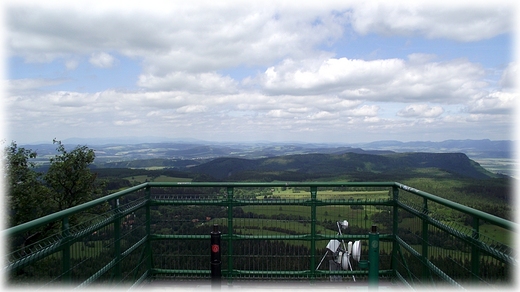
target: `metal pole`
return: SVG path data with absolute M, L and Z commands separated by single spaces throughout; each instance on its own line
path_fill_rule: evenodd
M 369 255 L 368 253 L 369 269 L 368 279 L 369 281 L 369 288 L 377 288 L 379 280 L 379 234 L 377 231 L 377 226 L 373 224 L 369 233 Z
M 211 234 L 211 273 L 212 285 L 220 285 L 222 273 L 221 272 L 221 263 L 222 265 L 221 258 L 221 233 L 218 228 L 218 224 L 214 224 L 213 229 L 210 234 Z
M 229 282 L 232 281 L 233 277 L 233 221 L 233 202 L 234 188 L 232 187 L 227 187 L 228 219 L 228 245 L 227 249 L 228 271 L 227 277 Z
M 114 257 L 117 262 L 114 269 L 116 283 L 120 281 L 122 277 L 121 262 L 121 219 L 120 214 L 119 199 L 116 199 L 114 209 L 114 246 Z
M 315 186 L 311 186 L 310 190 L 311 194 L 311 203 L 312 201 L 311 208 L 311 252 L 310 265 L 311 277 L 311 281 L 315 280 L 316 274 L 315 264 L 316 248 L 316 209 L 317 187 Z
M 64 283 L 69 284 L 71 283 L 71 261 L 70 246 L 69 239 L 70 241 L 69 219 L 68 217 L 64 217 L 62 220 L 62 232 L 63 240 L 65 244 L 62 251 L 62 268 L 63 278 L 62 278 Z
M 473 217 L 472 227 L 473 227 L 472 231 L 472 235 L 473 243 L 471 247 L 471 263 L 472 281 L 477 282 L 479 278 L 480 274 L 480 250 L 477 246 L 477 244 L 479 240 L 479 218 L 477 217 Z
M 150 208 L 151 202 L 151 192 L 150 187 L 148 184 L 145 189 L 146 207 L 145 213 L 146 219 L 146 243 L 145 247 L 146 253 L 146 267 L 148 275 L 148 277 L 152 277 L 152 269 L 153 265 L 152 261 L 151 238 L 151 212 Z
M 423 205 L 422 228 L 422 245 L 421 254 L 423 261 L 422 277 L 425 284 L 430 277 L 430 270 L 426 264 L 428 260 L 429 256 L 428 251 L 428 245 L 429 241 L 428 236 L 428 211 L 429 213 L 428 206 L 428 202 L 427 198 L 423 198 Z
M 397 262 L 398 247 L 397 238 L 398 234 L 399 210 L 398 206 L 399 194 L 399 189 L 393 185 L 392 189 L 393 203 L 393 234 L 392 255 L 391 264 L 394 275 L 395 276 L 396 275 L 397 267 Z

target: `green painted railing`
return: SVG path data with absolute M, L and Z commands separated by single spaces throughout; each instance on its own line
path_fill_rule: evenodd
M 512 273 L 517 265 L 513 241 L 517 233 L 517 224 L 398 183 L 390 182 L 346 182 L 198 183 L 192 182 L 164 183 L 148 182 L 2 231 L 3 240 L 7 245 L 4 271 L 7 285 L 68 285 L 84 287 L 95 283 L 125 285 L 131 288 L 156 279 L 210 279 L 210 232 L 216 224 L 222 233 L 222 277 L 230 281 L 245 279 L 306 279 L 312 281 L 366 281 L 376 286 L 379 278 L 414 286 L 446 284 L 461 287 L 476 285 L 513 285 Z M 338 269 L 331 258 L 332 254 L 325 248 L 329 240 L 362 241 L 361 262 L 352 261 L 352 269 Z M 373 225 L 377 232 L 377 256 L 369 246 L 376 234 L 370 231 Z M 348 220 L 350 226 L 339 234 L 337 221 Z M 331 259 L 322 265 L 320 260 Z

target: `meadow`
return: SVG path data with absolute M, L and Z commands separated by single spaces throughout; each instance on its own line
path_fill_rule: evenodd
M 281 206 L 251 206 L 241 207 L 244 212 L 253 214 L 258 218 L 240 218 L 240 224 L 234 226 L 239 231 L 245 234 L 284 234 L 291 233 L 300 234 L 305 230 L 309 231 L 309 223 L 302 223 L 310 220 L 310 207 L 285 205 Z M 435 173 L 432 169 L 420 171 L 422 175 L 433 175 L 433 177 L 418 177 L 405 179 L 401 182 L 436 195 L 440 194 L 446 198 L 455 198 L 457 202 L 477 205 L 486 204 L 485 200 L 460 191 L 467 185 L 467 181 L 438 176 L 442 173 Z M 329 221 L 334 222 L 346 220 L 353 226 L 357 226 L 367 230 L 374 223 L 372 219 L 374 215 L 381 212 L 380 208 L 374 206 L 360 205 L 353 207 L 338 205 L 317 207 L 317 220 L 321 222 Z M 317 194 L 317 199 L 325 201 L 344 200 L 355 201 L 373 201 L 389 199 L 390 193 L 388 189 L 374 190 L 336 190 L 319 188 Z M 258 191 L 245 196 L 253 197 L 257 200 L 310 200 L 310 192 L 304 189 L 275 187 L 270 190 Z M 447 224 L 456 224 L 466 228 L 461 216 L 443 205 L 430 204 L 431 212 L 437 215 L 439 219 Z M 124 178 L 136 184 L 143 183 L 147 181 L 162 182 L 184 182 L 193 180 L 185 177 L 175 177 L 164 175 L 155 176 L 151 175 L 137 175 Z M 508 232 L 499 227 L 483 224 L 480 228 L 481 233 L 492 241 L 505 242 L 511 242 L 511 237 Z M 274 221 L 266 221 L 265 218 L 282 217 L 285 216 L 302 217 L 302 222 L 296 222 L 292 225 L 288 223 L 283 223 L 285 232 L 275 231 Z M 400 227 L 413 230 L 418 228 L 418 223 L 409 218 L 405 218 L 399 223 Z M 318 229 L 317 232 L 332 233 L 337 233 L 337 229 Z M 261 224 L 267 224 L 265 229 L 255 229 L 254 226 L 261 226 Z M 245 188 L 243 192 L 249 192 Z M 493 204 L 489 200 L 487 204 Z M 381 227 L 381 223 L 375 223 Z
M 187 182 L 192 181 L 192 179 L 179 177 L 174 177 L 163 175 L 156 176 L 143 174 L 145 175 L 137 175 L 129 177 L 125 177 L 124 179 L 126 179 L 132 183 L 135 184 L 139 184 L 147 182 Z

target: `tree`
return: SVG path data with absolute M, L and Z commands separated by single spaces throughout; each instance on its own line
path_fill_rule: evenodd
M 19 146 L 13 141 L 10 146 L 5 148 L 5 160 L 4 167 L 6 176 L 7 198 L 7 206 L 9 206 L 9 225 L 13 226 L 38 218 L 50 212 L 51 208 L 48 201 L 48 189 L 42 185 L 42 175 L 34 170 L 35 164 L 29 160 L 37 158 L 37 153 Z
M 78 146 L 68 153 L 61 141 L 54 139 L 53 143 L 57 145 L 58 154 L 50 159 L 50 166 L 44 177 L 45 182 L 51 193 L 50 199 L 55 203 L 56 211 L 63 210 L 88 201 L 96 196 L 101 194 L 101 187 L 96 184 L 96 174 L 90 171 L 89 165 L 94 162 L 95 156 L 94 150 L 90 149 L 86 146 Z
M 95 151 L 85 146 L 78 146 L 71 151 L 67 151 L 62 143 L 54 138 L 53 143 L 57 145 L 57 154 L 51 159 L 48 171 L 44 174 L 34 171 L 35 163 L 31 161 L 37 157 L 37 153 L 31 150 L 20 147 L 13 141 L 10 146 L 5 148 L 5 168 L 7 191 L 7 204 L 9 208 L 9 225 L 14 226 L 89 201 L 102 193 L 103 185 L 96 182 L 96 174 L 91 172 L 89 167 L 95 158 Z M 99 208 L 106 209 L 106 205 Z
M 36 219 L 43 216 L 78 205 L 92 199 L 103 192 L 104 183 L 100 185 L 96 181 L 96 175 L 90 171 L 89 167 L 96 157 L 94 151 L 85 146 L 79 146 L 68 152 L 60 141 L 53 140 L 53 143 L 58 145 L 56 149 L 58 154 L 51 158 L 49 169 L 45 174 L 39 173 L 34 170 L 35 165 L 31 160 L 37 157 L 36 152 L 18 147 L 15 142 L 5 149 L 5 168 L 7 176 L 8 205 L 10 209 L 9 225 L 13 226 Z M 60 221 L 54 221 L 53 223 L 34 229 L 15 238 L 11 244 L 22 247 L 30 245 L 56 232 L 60 225 Z M 89 210 L 89 213 L 99 214 L 107 211 L 109 207 L 106 202 Z M 85 219 L 86 213 L 79 218 L 77 214 L 69 218 L 69 223 L 74 224 L 79 220 Z

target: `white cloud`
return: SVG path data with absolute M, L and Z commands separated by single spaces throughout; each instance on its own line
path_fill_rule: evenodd
M 375 105 L 363 105 L 362 107 L 354 109 L 350 111 L 351 115 L 356 116 L 362 116 L 369 117 L 373 117 L 377 115 L 379 110 L 380 110 L 380 107 Z
M 195 1 L 191 3 L 161 2 L 127 2 L 123 5 L 112 5 L 106 1 L 75 1 L 70 2 L 9 1 L 6 6 L 7 41 L 9 54 L 22 56 L 28 60 L 50 61 L 60 55 L 73 53 L 88 54 L 111 51 L 124 55 L 142 58 L 146 73 L 162 76 L 171 71 L 188 71 L 192 72 L 211 71 L 243 64 L 250 65 L 261 65 L 292 56 L 299 59 L 319 52 L 315 47 L 345 35 L 350 24 L 360 34 L 375 33 L 393 35 L 412 35 L 470 41 L 488 38 L 510 31 L 513 17 L 511 6 L 507 1 L 494 1 L 490 3 L 461 2 L 445 4 L 434 1 L 421 2 L 397 1 L 321 1 L 317 3 L 302 3 L 298 1 L 264 1 L 257 3 L 244 2 L 220 3 Z
M 520 97 L 517 92 L 494 92 L 490 94 L 470 101 L 469 101 L 467 106 L 465 110 L 470 113 L 498 114 L 503 114 L 512 113 L 519 98 Z
M 115 61 L 114 56 L 113 58 L 110 54 L 103 52 L 99 52 L 101 53 L 94 53 L 92 54 L 90 59 L 89 60 L 90 63 L 95 66 L 101 68 L 109 68 L 113 66 Z
M 514 20 L 514 5 L 505 1 L 491 3 L 482 1 L 478 2 L 456 1 L 448 3 L 440 1 L 367 1 L 355 7 L 352 16 L 352 25 L 356 31 L 362 34 L 376 33 L 390 36 L 394 35 L 409 36 L 424 36 L 428 38 L 444 38 L 466 42 L 475 41 L 490 38 L 510 31 Z
M 197 113 L 206 112 L 207 108 L 206 106 L 202 105 L 189 105 L 178 108 L 176 111 L 179 113 L 189 113 L 187 114 Z
M 519 71 L 518 68 L 518 63 L 514 62 L 511 62 L 503 72 L 501 79 L 499 83 L 501 87 L 507 90 L 515 89 L 517 88 L 518 76 Z
M 69 60 L 65 62 L 65 66 L 67 70 L 73 70 L 77 68 L 79 64 L 80 63 L 76 60 Z
M 348 109 L 353 108 L 361 104 L 363 102 L 360 100 L 342 100 L 336 105 L 340 108 L 344 108 Z
M 343 58 L 338 59 L 330 58 L 324 59 L 308 59 L 300 61 L 295 61 L 288 58 L 276 66 L 269 67 L 260 78 L 263 87 L 269 92 L 275 94 L 319 94 L 335 92 L 339 92 L 350 88 L 357 89 L 365 85 L 386 83 L 390 81 L 392 75 L 397 73 L 404 65 L 402 60 L 395 59 L 368 61 Z
M 275 3 L 270 5 L 239 2 L 228 5 L 210 2 L 206 5 L 168 2 L 158 8 L 148 3 L 129 3 L 123 8 L 110 5 L 92 5 L 96 8 L 64 3 L 60 7 L 35 3 L 28 5 L 23 2 L 12 2 L 7 5 L 8 44 L 11 54 L 22 56 L 27 59 L 36 60 L 45 56 L 47 61 L 63 54 L 77 53 L 82 54 L 97 54 L 101 51 L 112 51 L 123 55 L 143 58 L 143 65 L 146 73 L 162 76 L 171 71 L 189 71 L 194 73 L 244 64 L 256 65 L 274 61 L 289 55 L 298 56 L 306 56 L 314 50 L 314 46 L 324 41 L 340 37 L 343 33 L 346 16 L 333 10 L 329 4 L 323 7 L 316 5 L 301 5 L 294 3 L 288 7 Z
M 504 72 L 498 88 L 493 88 L 486 73 L 495 68 L 485 68 L 476 60 L 457 59 L 447 60 L 442 56 L 414 52 L 406 58 L 398 57 L 365 60 L 353 57 L 343 58 L 336 50 L 349 50 L 351 38 L 362 38 L 358 34 L 421 37 L 469 42 L 488 38 L 510 32 L 512 14 L 506 2 L 479 4 L 469 1 L 444 7 L 433 0 L 427 3 L 383 1 L 273 1 L 224 3 L 219 1 L 193 1 L 181 3 L 150 0 L 145 2 L 130 1 L 123 5 L 108 1 L 66 1 L 62 2 L 10 1 L 6 7 L 6 46 L 9 57 L 16 56 L 27 62 L 49 62 L 59 57 L 63 79 L 29 78 L 8 81 L 8 120 L 14 132 L 36 137 L 45 129 L 65 134 L 68 125 L 74 125 L 74 132 L 94 136 L 102 129 L 108 135 L 135 133 L 193 135 L 206 139 L 232 137 L 257 139 L 279 137 L 285 139 L 315 139 L 316 135 L 329 140 L 382 134 L 413 133 L 440 132 L 448 125 L 452 128 L 460 127 L 459 133 L 469 133 L 484 123 L 508 126 L 515 97 L 512 91 L 518 66 L 511 64 Z M 138 89 L 109 90 L 91 93 L 73 89 L 49 92 L 49 87 L 65 83 L 67 77 L 77 78 L 79 61 L 86 58 L 96 67 L 105 68 L 130 60 L 143 70 L 136 74 Z M 231 72 L 235 68 L 254 68 L 257 72 L 242 80 Z M 448 120 L 464 121 L 458 126 Z M 448 108 L 465 108 L 455 112 Z M 337 133 L 350 133 L 343 137 Z M 335 43 L 341 37 L 341 44 Z
M 466 99 L 476 94 L 484 88 L 487 84 L 481 81 L 485 73 L 482 67 L 464 60 L 455 60 L 444 62 L 417 62 L 417 57 L 408 62 L 400 59 L 385 59 L 369 61 L 343 58 L 336 59 L 331 58 L 319 60 L 314 59 L 298 61 L 286 60 L 276 66 L 269 67 L 258 80 L 268 94 L 290 94 L 299 95 L 322 94 L 336 94 L 346 99 L 362 99 L 382 101 L 418 101 L 427 100 L 432 101 L 455 102 Z
M 319 112 L 312 114 L 308 117 L 312 120 L 325 120 L 334 119 L 338 117 L 338 113 L 333 113 L 326 111 L 319 111 Z
M 277 118 L 292 118 L 294 115 L 286 111 L 279 109 L 273 109 L 266 113 L 267 118 L 268 117 Z
M 238 83 L 230 77 L 222 76 L 213 72 L 195 74 L 191 74 L 187 72 L 172 72 L 163 77 L 159 77 L 149 74 L 139 76 L 139 80 L 137 84 L 142 87 L 153 90 L 185 90 L 193 93 L 200 92 L 206 92 L 215 94 L 228 93 L 233 93 L 237 91 L 236 87 Z
M 409 55 L 408 54 L 408 58 L 409 64 L 414 65 L 422 65 L 428 63 L 437 59 L 437 56 L 433 54 L 413 53 Z
M 114 121 L 114 125 L 119 126 L 131 126 L 140 124 L 142 121 L 139 119 L 134 119 L 132 120 L 118 120 Z
M 18 79 L 8 80 L 4 81 L 4 87 L 10 95 L 14 96 L 22 94 L 27 94 L 48 86 L 52 86 L 62 84 L 67 80 L 62 80 L 39 78 L 25 78 L 23 79 Z
M 412 104 L 401 110 L 396 114 L 401 117 L 414 118 L 420 117 L 423 118 L 434 118 L 439 116 L 443 114 L 444 113 L 444 109 L 442 107 L 438 106 L 434 106 L 432 107 L 426 104 Z
M 84 106 L 91 102 L 95 102 L 96 96 L 94 95 L 88 95 L 75 92 L 54 92 L 51 94 L 46 95 L 47 102 L 56 107 L 61 107 L 59 108 L 68 107 L 78 108 Z

